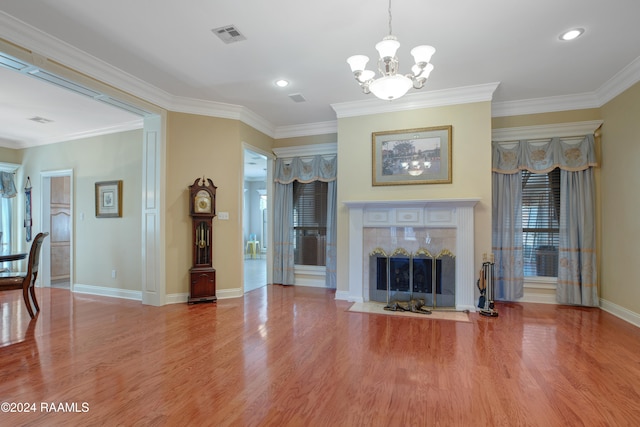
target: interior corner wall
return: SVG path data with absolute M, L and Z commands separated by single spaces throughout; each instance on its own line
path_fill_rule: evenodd
M 348 248 L 348 212 L 344 201 L 366 200 L 481 198 L 475 209 L 475 267 L 477 271 L 482 262 L 482 253 L 491 252 L 491 102 L 483 102 L 422 109 L 402 112 L 343 118 L 338 119 L 338 191 L 337 292 L 347 292 L 349 288 L 348 279 L 349 262 L 362 264 L 362 260 L 350 259 Z M 452 184 L 372 186 L 372 132 L 433 127 L 452 124 Z
M 242 295 L 242 285 L 243 232 L 242 228 L 243 184 L 243 142 L 266 151 L 271 151 L 272 139 L 237 120 L 183 113 L 169 112 L 167 116 L 166 159 L 166 231 L 165 256 L 168 261 L 166 267 L 166 294 L 189 294 L 189 270 L 192 266 L 191 220 L 188 209 L 188 187 L 198 178 L 210 178 L 216 186 L 216 212 L 229 212 L 229 220 L 221 220 L 217 216 L 213 221 L 213 266 L 216 270 L 216 291 L 229 291 L 227 295 Z
M 640 280 L 640 272 L 637 267 L 637 263 L 640 258 L 640 221 L 640 199 L 637 195 L 637 186 L 640 181 L 640 169 L 637 164 L 640 156 L 640 82 L 616 97 L 601 108 L 604 123 L 602 127 L 602 209 L 602 264 L 600 297 L 604 300 L 640 315 L 640 288 L 637 284 Z
M 140 291 L 142 270 L 141 249 L 141 173 L 143 132 L 142 129 L 23 149 L 21 181 L 16 183 L 19 188 L 24 187 L 24 180 L 30 175 L 32 186 L 32 216 L 34 220 L 33 236 L 40 231 L 41 201 L 42 192 L 40 172 L 73 169 L 74 173 L 74 279 L 76 284 Z M 123 180 L 122 218 L 95 218 L 95 182 Z M 18 220 L 22 221 L 25 209 L 17 209 L 21 216 Z M 117 271 L 116 278 L 112 278 L 112 269 Z

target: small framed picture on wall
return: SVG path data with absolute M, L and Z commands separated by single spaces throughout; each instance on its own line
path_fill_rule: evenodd
M 122 217 L 122 180 L 118 180 L 112 181 L 95 182 L 95 195 L 96 217 L 99 218 L 105 218 Z

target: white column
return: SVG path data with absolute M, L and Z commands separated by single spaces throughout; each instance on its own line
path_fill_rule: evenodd
M 348 300 L 354 302 L 363 302 L 364 298 L 363 267 L 364 269 L 363 252 L 363 215 L 364 211 L 363 207 L 354 207 L 349 210 L 349 250 L 348 254 L 349 270 L 349 293 Z

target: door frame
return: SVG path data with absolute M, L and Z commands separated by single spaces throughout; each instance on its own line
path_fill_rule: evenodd
M 51 214 L 50 210 L 51 190 L 51 178 L 68 176 L 70 179 L 70 225 L 70 258 L 69 256 L 70 267 L 69 289 L 72 293 L 75 281 L 74 268 L 75 248 L 74 241 L 74 220 L 75 216 L 74 203 L 74 169 L 63 169 L 65 170 L 43 171 L 40 174 L 40 179 L 41 197 L 40 204 L 41 208 L 40 223 L 40 229 L 44 232 L 51 233 Z M 41 267 L 39 271 L 40 287 L 51 287 L 51 252 L 50 239 L 45 239 L 42 246 L 42 250 Z
M 241 271 L 242 295 L 245 293 L 244 286 L 244 267 L 245 259 L 244 232 L 246 223 L 249 218 L 245 218 L 244 199 L 244 165 L 246 152 L 249 151 L 265 156 L 267 165 L 267 173 L 265 185 L 267 198 L 267 246 L 266 257 L 267 285 L 274 282 L 272 281 L 273 274 L 272 270 L 273 260 L 273 222 L 272 218 L 273 206 L 273 174 L 275 155 L 245 142 L 242 142 L 242 174 L 240 182 L 240 190 L 241 194 L 240 201 L 240 212 L 242 212 L 242 217 L 239 240 L 241 243 L 242 254 L 241 252 L 242 267 Z

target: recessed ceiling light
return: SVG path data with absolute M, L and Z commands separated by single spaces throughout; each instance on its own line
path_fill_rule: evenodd
M 567 31 L 561 34 L 559 38 L 564 41 L 568 41 L 573 40 L 580 36 L 584 33 L 585 30 L 581 28 L 576 28 Z
M 279 80 L 278 80 L 274 83 L 279 87 L 285 87 L 289 85 L 289 82 L 287 80 L 281 79 Z

